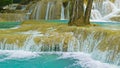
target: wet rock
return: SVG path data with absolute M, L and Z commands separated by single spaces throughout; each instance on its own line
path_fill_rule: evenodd
M 111 18 L 110 19 L 111 21 L 115 21 L 120 22 L 120 15 L 116 16 L 114 16 Z

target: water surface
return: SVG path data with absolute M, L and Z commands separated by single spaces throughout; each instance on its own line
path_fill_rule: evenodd
M 0 68 L 119 68 L 116 66 L 105 63 L 100 62 L 92 59 L 90 56 L 90 55 L 84 53 L 78 52 L 36 52 L 22 51 L 16 50 L 18 51 L 1 50 L 0 51 Z

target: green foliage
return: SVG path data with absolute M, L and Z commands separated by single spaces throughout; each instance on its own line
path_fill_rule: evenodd
M 31 1 L 36 1 L 34 0 L 21 0 L 21 4 L 27 4 Z
M 13 1 L 14 0 L 0 0 L 0 7 L 4 7 L 3 6 L 11 4 Z
M 22 1 L 20 0 L 13 0 L 13 3 L 20 3 Z

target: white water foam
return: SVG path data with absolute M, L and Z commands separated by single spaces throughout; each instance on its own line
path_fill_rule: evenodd
M 92 20 L 91 18 L 90 22 L 110 22 L 112 21 L 101 20 L 103 19 L 96 20 Z
M 101 3 L 100 0 L 97 0 L 97 2 L 94 2 L 93 5 L 93 10 L 91 12 L 91 19 L 94 20 L 100 20 L 109 21 L 113 21 L 109 18 L 113 18 L 114 16 L 118 16 L 119 18 L 120 8 L 120 0 L 115 0 L 115 3 L 114 3 L 110 0 L 101 0 Z M 101 7 L 96 7 L 98 5 L 102 7 L 100 8 Z M 117 20 L 116 19 L 116 21 L 117 21 Z
M 0 50 L 0 55 L 6 55 L 7 57 L 0 59 L 0 62 L 11 59 L 15 59 L 28 58 L 26 59 L 33 58 L 39 56 L 39 54 L 35 52 L 32 52 L 20 50 Z
M 16 29 L 20 28 L 20 26 L 16 26 L 11 28 L 9 29 Z
M 65 20 L 65 16 L 64 11 L 65 10 L 63 5 L 62 7 L 61 5 L 61 20 Z
M 35 31 L 29 30 L 31 31 L 21 32 L 18 33 L 22 34 L 26 34 L 36 36 L 44 36 L 41 32 L 37 31 Z
M 99 61 L 95 61 L 97 60 L 92 59 L 90 54 L 87 54 L 79 52 L 70 52 L 72 53 L 68 52 L 70 53 L 63 53 L 63 55 L 57 59 L 73 58 L 78 60 L 80 60 L 76 63 L 79 64 L 84 68 L 120 68 L 120 67 L 110 64 L 101 62 Z
M 56 59 L 63 59 L 70 58 L 78 60 L 79 61 L 76 61 L 75 65 L 79 65 L 83 67 L 84 68 L 120 68 L 120 67 L 110 64 L 101 62 L 99 61 L 95 61 L 97 60 L 92 59 L 90 54 L 88 54 L 80 52 L 33 52 L 18 50 L 10 50 L 12 51 L 8 50 L 0 50 L 0 55 L 7 55 L 7 57 L 0 59 L 0 62 L 2 62 L 6 60 L 13 59 L 17 59 L 26 58 L 26 59 L 38 57 L 39 57 L 41 53 L 41 55 L 44 54 L 51 54 L 49 55 L 56 54 L 58 55 L 61 56 Z
M 106 20 L 109 21 L 110 19 L 111 18 L 118 15 L 120 11 L 120 9 L 116 10 L 107 15 L 102 18 L 102 20 Z

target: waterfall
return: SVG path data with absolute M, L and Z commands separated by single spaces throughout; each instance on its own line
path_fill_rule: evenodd
M 61 9 L 61 20 L 64 20 L 65 18 L 64 10 L 64 6 L 62 4 Z
M 46 2 L 42 0 L 43 1 L 38 1 L 40 2 L 36 3 L 36 5 L 33 11 L 31 17 L 32 15 L 31 19 L 41 20 L 39 19 L 50 20 L 59 19 L 60 20 L 69 19 L 69 13 L 70 3 L 68 2 L 67 6 L 63 6 L 63 2 L 62 1 L 58 2 L 60 1 L 51 1 L 51 0 L 47 2 Z M 115 0 L 114 4 L 112 1 L 108 0 L 96 0 L 95 2 L 94 0 L 93 7 L 93 8 L 91 16 L 93 20 L 100 19 L 101 19 L 101 16 L 103 18 L 108 15 L 112 13 L 118 9 L 119 7 L 119 0 Z M 47 6 L 42 6 L 45 5 Z M 45 15 L 44 13 L 45 11 Z M 103 20 L 105 20 L 104 18 Z
M 91 19 L 94 20 L 98 20 L 111 21 L 117 21 L 118 23 L 119 19 L 120 15 L 119 16 L 120 10 L 119 8 L 120 0 L 110 1 L 112 0 L 96 0 L 95 2 L 94 0 L 93 7 L 91 14 Z
M 95 9 L 96 9 L 101 12 L 102 12 L 103 1 L 105 0 L 96 0 L 93 4 Z
M 45 52 L 56 52 L 54 51 L 61 52 L 83 52 L 87 53 L 92 54 L 92 57 L 97 60 L 99 60 L 103 62 L 111 63 L 113 64 L 120 65 L 120 55 L 119 51 L 120 45 L 119 40 L 120 42 L 120 35 L 117 35 L 120 33 L 116 33 L 119 31 L 115 31 L 117 32 L 115 33 L 114 34 L 109 32 L 96 30 L 97 29 L 92 30 L 88 28 L 89 29 L 79 28 L 81 29 L 77 29 L 73 32 L 66 32 L 61 34 L 60 32 L 60 34 L 56 32 L 55 32 L 52 34 L 48 32 L 49 33 L 43 34 L 45 35 L 35 32 L 31 32 L 32 34 L 30 36 L 26 37 L 25 41 L 21 42 L 18 38 L 16 41 L 13 39 L 10 40 L 6 38 L 3 38 L 2 42 L 1 40 L 0 43 L 0 49 L 3 50 L 23 50 L 28 51 Z M 11 43 L 9 42 L 13 40 L 13 41 L 15 42 Z M 25 34 L 30 34 L 28 33 L 22 33 Z M 18 45 L 21 44 L 23 45 Z M 21 38 L 23 38 L 22 36 Z M 34 34 L 35 33 L 37 34 Z
M 102 16 L 100 12 L 96 9 L 92 9 L 91 14 L 91 19 L 94 20 L 98 20 L 102 19 Z
M 65 7 L 62 3 L 61 8 L 61 20 L 65 20 L 66 18 L 66 20 L 71 19 L 69 17 L 69 13 L 70 3 L 69 1 Z
M 118 9 L 120 9 L 120 0 L 115 0 L 115 4 Z
M 111 1 L 107 0 L 103 2 L 102 10 L 105 10 L 101 12 L 103 12 L 103 15 L 107 15 L 114 11 L 116 8 L 116 7 Z
M 30 14 L 30 19 L 34 19 L 39 20 L 41 19 L 46 20 L 57 20 L 55 19 L 60 20 L 69 19 L 69 4 L 71 3 L 68 3 L 68 6 L 65 7 L 62 5 L 63 1 L 59 1 L 55 0 L 56 1 L 50 1 L 52 0 L 45 2 L 47 1 L 42 0 L 38 2 L 37 2 L 33 10 L 32 11 L 31 16 Z
M 41 19 L 40 18 L 41 6 L 40 2 L 38 2 L 35 8 L 36 8 L 35 19 L 37 20 Z
M 54 2 L 48 2 L 47 7 L 46 13 L 45 20 L 48 20 L 53 19 L 54 15 L 54 6 L 55 6 Z
M 40 20 L 42 19 L 43 20 L 63 20 L 67 19 L 68 21 L 69 17 L 70 12 L 69 14 L 70 4 L 70 2 L 67 2 L 69 3 L 65 6 L 63 5 L 64 1 L 55 0 L 51 0 L 45 1 L 46 0 L 41 0 L 35 3 L 33 3 L 29 5 L 27 5 L 29 6 L 25 9 L 29 12 L 25 13 L 26 17 L 23 17 L 26 19 L 20 20 L 21 21 L 28 19 L 27 20 L 29 19 Z M 113 0 L 115 1 L 111 0 L 94 0 L 93 5 L 93 9 L 91 13 L 91 18 L 92 20 L 101 19 L 102 16 L 102 20 L 111 21 L 111 18 L 117 17 L 115 19 L 115 21 L 119 21 L 119 19 L 118 19 L 120 16 L 118 9 L 119 11 L 120 9 L 120 0 Z M 6 17 L 5 20 L 8 20 L 13 19 L 13 21 L 16 21 L 17 17 L 13 18 L 13 17 L 10 18 L 6 13 Z M 86 7 L 85 3 L 84 6 Z M 110 18 L 105 18 L 108 17 Z M 4 17 L 3 18 L 4 20 Z
M 40 10 L 41 6 L 40 2 L 39 2 L 37 3 L 36 4 L 32 11 L 30 19 L 31 18 L 32 19 L 39 20 L 40 19 L 40 15 L 41 9 Z M 30 9 L 30 11 L 31 11 L 31 10 Z
M 96 10 L 96 5 L 93 1 L 93 4 L 91 12 L 91 19 L 94 20 L 98 20 L 102 19 L 102 16 L 99 10 L 97 8 Z
M 46 13 L 45 21 L 46 20 L 48 20 L 49 12 L 50 8 L 50 4 L 52 3 L 48 2 Z
M 54 9 L 55 5 L 54 2 L 51 2 L 50 5 L 48 16 L 48 19 L 51 19 L 49 20 L 53 19 L 55 18 L 53 18 L 55 13 L 54 11 L 55 7 Z

